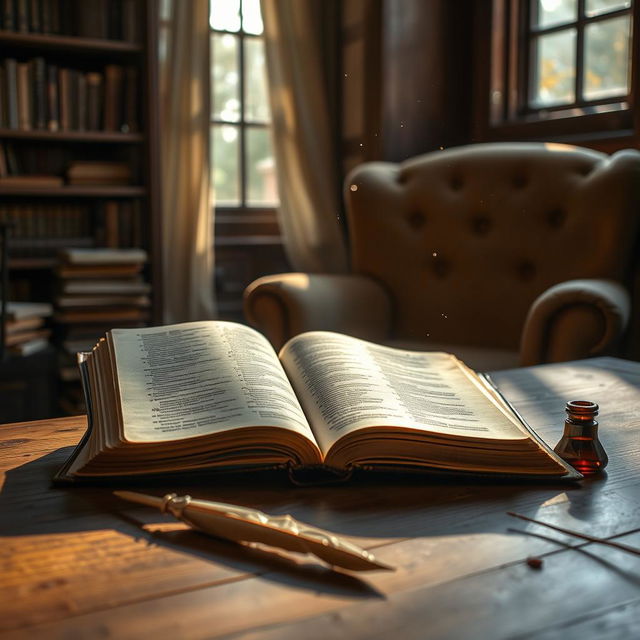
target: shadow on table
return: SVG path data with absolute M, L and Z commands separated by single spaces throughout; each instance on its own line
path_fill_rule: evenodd
M 215 501 L 235 503 L 258 508 L 275 515 L 289 513 L 301 521 L 341 534 L 366 538 L 368 548 L 410 537 L 457 536 L 493 532 L 504 534 L 514 521 L 505 514 L 509 510 L 532 514 L 548 501 L 589 514 L 604 494 L 605 483 L 591 483 L 588 492 L 575 483 L 542 483 L 503 481 L 475 478 L 452 478 L 381 475 L 375 478 L 357 477 L 347 484 L 303 487 L 293 486 L 286 475 L 256 474 L 237 476 L 204 476 L 197 481 L 193 477 L 159 481 L 138 481 L 135 485 L 118 482 L 93 486 L 53 487 L 50 480 L 71 451 L 70 447 L 55 451 L 7 472 L 0 496 L 0 536 L 39 535 L 106 530 L 115 530 L 136 539 L 196 556 L 207 561 L 261 576 L 268 580 L 307 589 L 359 598 L 384 597 L 363 578 L 333 570 L 308 556 L 288 555 L 220 540 L 190 530 L 150 531 L 147 526 L 175 521 L 152 509 L 125 502 L 112 494 L 114 488 L 128 488 L 159 496 L 172 492 Z
M 289 513 L 299 520 L 340 533 L 368 538 L 397 538 L 495 531 L 496 516 L 510 510 L 522 510 L 528 512 L 551 499 L 566 501 L 575 493 L 572 503 L 586 511 L 603 490 L 602 483 L 592 483 L 587 492 L 578 483 L 555 481 L 532 481 L 456 476 L 427 476 L 412 474 L 361 474 L 342 484 L 303 487 L 292 485 L 286 473 L 205 474 L 147 479 L 111 480 L 70 487 L 52 487 L 52 478 L 72 449 L 68 446 L 8 471 L 0 495 L 0 535 L 22 535 L 85 530 L 116 526 L 121 514 L 134 510 L 160 517 L 153 509 L 126 503 L 112 494 L 114 489 L 132 489 L 158 496 L 173 492 L 207 500 L 233 503 L 260 509 L 274 515 Z

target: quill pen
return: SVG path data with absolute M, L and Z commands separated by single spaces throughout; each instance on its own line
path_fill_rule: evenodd
M 393 568 L 376 560 L 372 554 L 346 539 L 329 532 L 298 521 L 289 515 L 279 516 L 271 516 L 255 509 L 223 503 L 194 499 L 187 495 L 168 494 L 161 498 L 130 491 L 115 491 L 114 495 L 129 501 L 157 508 L 164 513 L 170 513 L 176 518 L 205 533 L 236 542 L 256 542 L 296 552 L 313 554 L 330 565 L 354 571 L 393 570 Z

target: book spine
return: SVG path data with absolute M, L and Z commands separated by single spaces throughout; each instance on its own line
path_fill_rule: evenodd
M 3 0 L 3 28 L 8 31 L 15 31 L 16 27 L 15 13 L 14 0 Z
M 31 32 L 38 33 L 42 32 L 41 23 L 41 4 L 40 0 L 30 0 L 29 5 L 29 29 Z
M 122 0 L 122 9 L 121 13 L 122 25 L 121 29 L 122 39 L 127 42 L 135 43 L 140 41 L 138 25 L 138 12 L 136 4 L 136 0 Z
M 69 77 L 68 94 L 69 116 L 69 122 L 70 130 L 76 131 L 79 127 L 78 90 L 78 80 L 80 72 L 74 69 L 68 69 Z
M 8 175 L 8 168 L 4 143 L 0 143 L 0 177 L 4 177 Z
M 70 108 L 70 86 L 69 69 L 63 68 L 58 70 L 58 77 L 59 109 L 60 129 L 63 131 L 67 131 L 71 129 Z
M 7 98 L 7 124 L 10 129 L 19 129 L 18 100 L 17 60 L 13 58 L 6 58 L 5 63 Z
M 103 84 L 103 78 L 101 74 L 94 72 L 90 72 L 86 74 L 87 96 L 87 129 L 93 131 L 101 130 L 102 126 Z
M 74 0 L 56 0 L 58 10 L 57 13 L 57 18 L 59 22 L 59 33 L 66 35 L 78 35 L 76 15 Z M 82 0 L 77 0 L 81 3 L 82 3 Z
M 28 0 L 16 0 L 16 21 L 17 31 L 25 33 L 29 31 Z
M 47 129 L 50 131 L 58 131 L 60 127 L 59 100 L 58 69 L 56 65 L 49 65 L 47 69 Z
M 132 247 L 136 246 L 132 242 L 133 231 L 132 226 L 132 211 L 131 202 L 121 202 L 118 207 L 119 221 L 120 239 L 119 239 L 121 247 Z
M 127 67 L 125 71 L 125 84 L 124 107 L 124 118 L 122 130 L 126 132 L 134 132 L 138 131 L 138 88 L 139 84 L 138 79 L 138 70 L 134 67 Z
M 104 203 L 105 229 L 105 247 L 112 248 L 118 248 L 120 240 L 119 233 L 119 218 L 118 203 L 115 201 L 108 201 Z
M 5 149 L 7 161 L 7 164 L 9 175 L 20 175 L 22 172 L 22 168 L 19 162 L 13 146 L 9 144 L 6 144 Z
M 30 63 L 25 62 L 17 64 L 18 114 L 18 128 L 21 130 L 30 130 L 32 127 L 32 116 L 30 72 Z
M 46 65 L 44 58 L 38 57 L 33 60 L 34 78 L 34 84 L 35 128 L 42 130 L 47 129 L 47 106 Z
M 122 96 L 123 90 L 122 86 L 123 78 L 123 68 L 119 65 L 106 65 L 105 70 L 104 112 L 104 129 L 107 131 L 119 131 L 122 123 L 121 115 L 122 107 Z
M 56 34 L 62 34 L 61 4 L 61 0 L 50 0 L 51 8 L 51 33 Z
M 76 30 L 76 34 L 82 37 L 103 39 L 108 37 L 108 3 L 103 0 L 92 0 L 92 2 L 87 2 L 87 0 L 76 0 L 73 12 L 77 21 Z
M 122 1 L 118 2 L 108 2 L 106 7 L 108 22 L 108 38 L 115 40 L 122 40 Z
M 76 84 L 77 92 L 77 128 L 80 132 L 86 130 L 87 126 L 87 79 L 86 74 L 78 71 Z
M 52 0 L 41 0 L 41 29 L 43 34 L 47 34 L 52 33 Z

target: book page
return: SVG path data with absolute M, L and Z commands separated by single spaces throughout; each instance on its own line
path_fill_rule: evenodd
M 116 364 L 125 440 L 132 442 L 154 442 L 188 438 L 248 426 L 273 426 L 294 430 L 313 440 L 313 436 L 297 399 L 272 347 L 262 335 L 246 326 L 224 322 L 193 322 L 169 326 L 138 329 L 114 329 L 110 333 Z
M 521 439 L 526 437 L 521 428 L 490 400 L 489 396 L 470 380 L 463 365 L 453 356 L 445 353 L 405 351 L 377 345 L 343 335 L 326 332 L 310 332 L 293 338 L 281 349 L 280 358 L 305 411 L 323 452 L 327 452 L 337 440 L 352 431 L 366 427 L 405 427 L 450 436 L 466 436 L 491 439 Z

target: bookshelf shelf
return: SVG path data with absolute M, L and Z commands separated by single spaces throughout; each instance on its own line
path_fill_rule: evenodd
M 73 36 L 16 33 L 0 29 L 0 45 L 19 47 L 27 49 L 36 49 L 42 51 L 59 51 L 65 53 L 74 51 L 86 54 L 139 54 L 143 52 L 143 45 L 136 43 L 94 38 L 88 38 Z
M 78 197 L 95 198 L 136 198 L 143 197 L 146 192 L 145 188 L 140 186 L 73 186 L 51 187 L 4 187 L 0 186 L 0 196 L 10 196 L 30 198 L 74 198 Z
M 55 267 L 57 263 L 56 258 L 11 258 L 8 263 L 9 269 L 13 271 L 28 270 L 49 270 Z
M 87 143 L 128 144 L 137 144 L 144 141 L 144 136 L 140 133 L 129 133 L 94 131 L 60 131 L 54 132 L 43 130 L 20 130 L 0 128 L 0 139 L 13 140 L 54 142 L 68 142 L 72 143 L 81 142 Z

